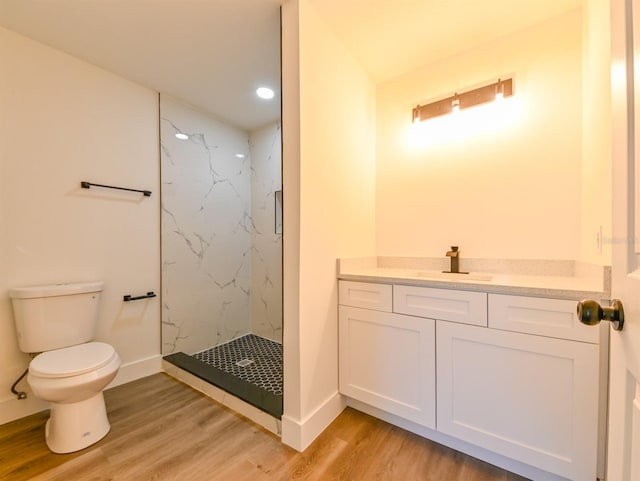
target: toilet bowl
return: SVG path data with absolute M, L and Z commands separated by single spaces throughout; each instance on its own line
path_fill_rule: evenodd
M 37 354 L 29 365 L 27 380 L 35 396 L 50 402 L 51 410 L 45 431 L 46 445 L 55 453 L 67 453 L 81 450 L 102 439 L 110 431 L 102 391 L 115 377 L 120 365 L 120 358 L 112 346 L 101 342 L 93 342 L 98 331 L 98 305 L 104 285 L 102 280 L 11 288 L 9 292 L 12 303 L 18 346 L 24 353 Z
M 51 407 L 50 417 L 45 427 L 45 441 L 50 450 L 56 453 L 69 453 L 83 449 L 103 438 L 110 430 L 102 390 L 115 378 L 121 363 L 118 355 L 111 345 L 99 342 L 90 342 L 45 352 L 36 356 L 29 365 L 28 382 L 35 396 L 49 402 Z

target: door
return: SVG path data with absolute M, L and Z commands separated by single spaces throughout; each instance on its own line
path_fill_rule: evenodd
M 613 235 L 612 297 L 623 300 L 625 311 L 625 324 L 621 331 L 611 330 L 610 361 L 609 412 L 607 454 L 607 479 L 611 481 L 640 481 L 640 133 L 640 57 L 634 62 L 634 58 L 640 54 L 640 2 L 635 0 L 611 0 L 613 140 Z

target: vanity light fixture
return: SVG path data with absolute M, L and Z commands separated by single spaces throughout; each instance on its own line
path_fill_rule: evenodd
M 189 136 L 188 135 L 181 132 L 179 132 L 175 134 L 175 137 L 181 140 L 188 140 L 189 138 Z
M 426 104 L 416 106 L 412 111 L 412 119 L 414 123 L 461 110 L 477 105 L 508 97 L 513 95 L 513 78 L 504 80 L 498 79 L 498 81 L 475 89 L 460 93 L 456 93 L 452 96 Z

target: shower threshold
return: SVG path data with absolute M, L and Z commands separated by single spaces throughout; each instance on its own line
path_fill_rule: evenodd
M 192 355 L 179 352 L 165 356 L 164 360 L 237 397 L 278 419 L 282 417 L 283 403 L 282 380 L 282 344 L 251 334 L 249 334 L 226 343 Z

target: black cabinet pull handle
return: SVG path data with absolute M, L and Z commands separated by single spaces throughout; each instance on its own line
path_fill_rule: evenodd
M 149 298 L 156 297 L 156 295 L 152 290 L 145 295 L 138 296 L 134 297 L 130 295 L 124 295 L 123 297 L 123 301 L 125 302 Z

